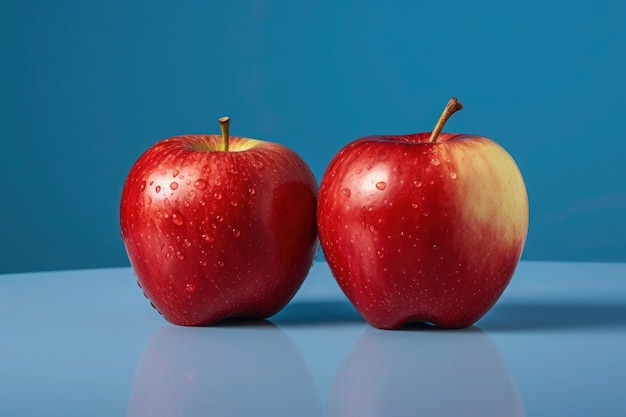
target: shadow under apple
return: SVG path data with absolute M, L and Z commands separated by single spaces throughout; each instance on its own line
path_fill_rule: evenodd
M 591 330 L 621 328 L 626 328 L 626 303 L 608 302 L 597 303 L 555 300 L 537 301 L 497 304 L 479 323 L 481 327 L 489 331 L 505 332 L 510 331 L 540 331 Z
M 426 416 L 433 417 L 482 416 L 514 417 L 525 415 L 523 403 L 518 390 L 497 347 L 487 334 L 476 327 L 455 331 L 443 330 L 423 324 L 415 324 L 396 331 L 381 330 L 369 327 L 355 344 L 336 374 L 327 403 L 326 416 L 354 416 Z
M 136 370 L 127 410 L 128 416 L 245 416 L 320 416 L 321 405 L 309 372 L 298 350 L 289 337 L 278 327 L 268 321 L 250 322 L 230 321 L 221 325 L 209 327 L 184 327 L 164 325 L 153 336 L 144 350 Z

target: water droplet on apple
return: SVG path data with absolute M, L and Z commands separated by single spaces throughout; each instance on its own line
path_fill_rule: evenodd
M 209 165 L 204 165 L 206 166 L 203 166 L 202 171 L 204 174 L 205 172 L 205 174 L 210 172 L 211 171 L 211 167 Z
M 384 258 L 385 254 L 384 256 L 384 251 L 381 249 L 377 251 L 377 255 L 380 259 Z
M 199 262 L 202 267 L 203 265 L 203 267 L 207 265 L 207 261 L 205 260 L 200 260 Z
M 256 190 L 253 188 L 249 188 L 249 190 L 248 190 L 251 195 L 255 195 L 256 194 Z
M 161 191 L 161 188 L 158 184 L 155 188 L 155 192 L 158 193 Z
M 164 204 L 167 206 L 171 205 L 170 204 L 170 202 L 168 198 L 165 198 L 164 200 Z
M 175 177 L 179 174 L 179 170 L 175 168 L 174 168 L 172 172 L 173 177 Z
M 411 206 L 412 208 L 417 209 L 419 207 L 417 203 L 412 203 Z
M 224 217 L 220 215 L 216 215 L 216 219 L 218 222 L 222 222 L 224 221 Z
M 199 179 L 194 182 L 194 187 L 201 190 L 205 188 L 206 186 L 206 181 L 203 179 Z
M 377 232 L 376 228 L 372 223 L 369 227 L 370 232 L 374 234 L 377 234 Z
M 219 187 L 220 185 L 221 187 L 221 181 L 219 179 L 215 179 L 214 181 L 214 185 Z
M 350 189 L 348 188 L 343 188 L 341 191 L 341 193 L 347 197 L 350 197 L 351 193 Z
M 179 213 L 173 212 L 171 218 L 172 216 L 172 221 L 175 225 L 180 226 L 184 223 L 183 218 L 181 214 Z
M 217 191 L 219 192 L 214 193 L 214 198 L 218 200 L 221 200 L 222 196 L 221 192 Z
M 183 243 L 185 247 L 189 247 L 192 246 L 191 240 L 190 242 L 188 239 L 184 239 L 184 242 Z
M 455 172 L 451 172 L 450 175 L 451 179 L 455 179 L 457 178 L 457 174 Z
M 413 185 L 417 188 L 420 188 L 422 186 L 422 182 L 417 180 L 415 181 L 413 181 Z
M 170 189 L 175 190 L 178 188 L 178 184 L 177 182 L 173 182 L 171 183 L 170 184 Z
M 439 166 L 440 164 L 440 160 L 438 158 L 434 157 L 430 161 L 433 166 Z
M 225 265 L 223 261 L 221 260 L 220 259 L 217 263 L 217 264 L 219 267 L 223 267 Z
M 238 206 L 238 202 L 233 200 L 233 201 L 230 202 L 231 206 L 236 207 Z
M 241 233 L 239 229 L 233 228 L 232 232 L 234 237 L 239 237 Z
M 263 163 L 259 160 L 254 162 L 253 161 L 253 165 L 256 169 L 260 170 L 263 169 Z
M 184 255 L 179 251 L 176 252 L 176 257 L 180 260 L 184 260 Z
M 190 207 L 190 205 L 191 205 L 189 201 L 184 201 L 184 203 L 183 203 L 185 207 Z
M 185 286 L 185 290 L 189 292 L 194 292 L 195 290 L 195 285 L 191 283 L 187 283 Z
M 170 252 L 166 252 L 165 257 L 167 259 L 169 259 L 171 257 L 171 253 Z
M 385 189 L 387 185 L 385 182 L 381 181 L 382 182 L 377 182 L 375 186 L 378 190 L 382 190 L 381 191 Z
M 140 185 L 140 190 L 143 191 L 144 191 L 144 190 L 146 186 L 146 181 L 142 181 Z
M 363 169 L 360 168 L 356 169 L 355 173 L 358 174 L 359 174 L 363 171 L 361 170 Z
M 209 243 L 214 241 L 215 240 L 213 236 L 208 234 L 202 234 L 201 237 L 204 241 L 209 242 Z
M 441 249 L 441 245 L 439 244 L 433 244 L 433 250 L 436 251 L 440 251 Z
M 195 197 L 195 192 L 192 190 L 188 192 L 188 196 L 191 198 Z

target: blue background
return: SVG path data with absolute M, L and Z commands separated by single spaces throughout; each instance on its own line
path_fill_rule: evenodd
M 0 272 L 120 266 L 128 265 L 119 233 L 119 198 L 125 177 L 137 157 L 157 140 L 181 133 L 218 133 L 217 117 L 231 116 L 231 134 L 281 142 L 303 155 L 319 180 L 327 163 L 342 146 L 358 137 L 379 133 L 406 133 L 430 130 L 449 96 L 458 96 L 466 107 L 449 122 L 447 131 L 482 134 L 502 144 L 517 161 L 525 177 L 530 199 L 531 221 L 524 259 L 545 260 L 626 261 L 625 109 L 626 78 L 626 1 L 434 2 L 298 1 L 110 1 L 106 2 L 7 0 L 0 2 L 0 172 L 2 180 Z

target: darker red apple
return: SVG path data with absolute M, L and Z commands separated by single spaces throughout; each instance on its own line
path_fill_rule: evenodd
M 359 139 L 347 145 L 332 159 L 321 181 L 317 213 L 320 242 L 331 270 L 341 288 L 365 319 L 376 328 L 393 329 L 412 321 L 430 322 L 446 328 L 460 328 L 472 325 L 491 308 L 505 290 L 520 260 L 528 229 L 528 205 L 526 189 L 521 173 L 512 157 L 497 143 L 478 135 L 439 133 L 449 115 L 462 106 L 453 98 L 433 132 L 391 136 L 372 136 Z
M 315 216 L 317 183 L 309 167 L 295 152 L 280 144 L 228 136 L 228 117 L 221 121 L 223 135 L 188 135 L 173 137 L 157 143 L 145 152 L 132 167 L 122 191 L 120 218 L 122 236 L 126 250 L 139 284 L 155 308 L 170 322 L 182 325 L 208 325 L 232 317 L 259 319 L 273 315 L 286 305 L 302 284 L 315 257 L 317 246 L 317 236 Z

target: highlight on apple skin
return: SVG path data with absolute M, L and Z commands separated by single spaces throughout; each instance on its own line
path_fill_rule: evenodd
M 332 159 L 322 178 L 317 209 L 318 228 L 320 243 L 333 275 L 348 298 L 370 325 L 383 329 L 396 329 L 408 323 L 418 321 L 431 323 L 446 328 L 463 328 L 474 324 L 495 304 L 509 283 L 520 260 L 528 231 L 528 199 L 523 177 L 515 161 L 506 150 L 492 140 L 478 135 L 441 133 L 441 129 L 450 115 L 461 108 L 460 101 L 451 99 L 433 131 L 406 135 L 380 135 L 365 137 L 348 144 Z
M 128 174 L 121 196 L 120 221 L 122 238 L 138 283 L 153 306 L 171 323 L 182 325 L 208 325 L 232 317 L 260 319 L 273 315 L 288 303 L 300 287 L 314 260 L 318 245 L 315 215 L 318 189 L 316 179 L 305 161 L 292 150 L 281 144 L 239 137 L 229 137 L 228 118 L 221 118 L 222 135 L 186 135 L 173 137 L 156 143 L 140 156 Z

